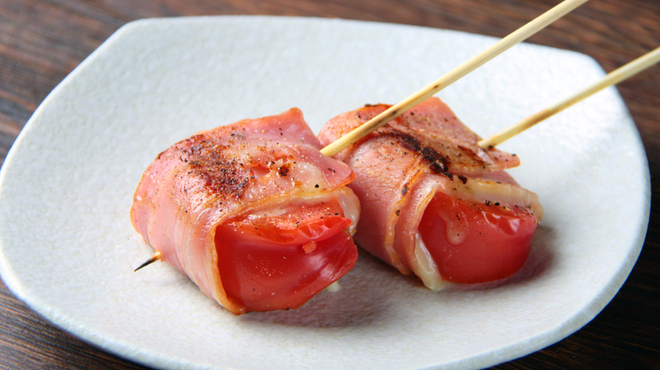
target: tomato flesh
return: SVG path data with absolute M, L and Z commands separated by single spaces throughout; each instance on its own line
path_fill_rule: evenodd
M 500 206 L 470 203 L 442 193 L 437 193 L 426 209 L 419 227 L 419 232 L 426 247 L 438 266 L 441 277 L 445 280 L 460 283 L 480 283 L 498 280 L 510 276 L 521 268 L 527 259 L 531 245 L 531 240 L 538 223 L 536 218 L 523 210 L 506 209 Z
M 314 204 L 301 204 L 287 207 L 283 214 L 252 215 L 231 220 L 216 229 L 216 246 L 218 254 L 218 265 L 224 288 L 229 298 L 238 302 L 251 311 L 260 311 L 297 308 L 326 287 L 346 274 L 357 261 L 357 249 L 351 237 L 345 230 L 352 222 L 344 216 L 340 202 L 334 199 Z

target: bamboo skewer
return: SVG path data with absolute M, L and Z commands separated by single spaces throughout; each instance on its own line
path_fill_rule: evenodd
M 464 63 L 424 88 L 380 114 L 351 132 L 322 149 L 321 153 L 327 156 L 333 156 L 366 135 L 375 130 L 466 75 L 508 49 L 531 36 L 574 9 L 589 0 L 565 0 L 545 13 L 523 26 L 473 58 Z M 133 271 L 137 271 L 161 259 L 161 252 L 156 253 Z
M 513 46 L 521 42 L 584 3 L 589 0 L 566 0 L 504 38 L 492 46 L 425 87 L 375 117 L 322 149 L 321 153 L 327 156 L 333 156 L 360 139 L 423 101 L 479 67 Z
M 141 269 L 142 268 L 147 266 L 161 259 L 161 252 L 157 251 L 153 256 L 136 268 L 134 271 L 135 272 Z
M 607 74 L 604 78 L 573 95 L 547 108 L 542 110 L 499 132 L 485 139 L 479 141 L 478 145 L 486 149 L 494 147 L 540 122 L 583 100 L 607 87 L 614 85 L 646 69 L 660 61 L 660 46 L 654 50 L 642 56 Z

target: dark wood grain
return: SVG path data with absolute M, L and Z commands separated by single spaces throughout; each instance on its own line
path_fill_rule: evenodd
M 504 1 L 468 0 L 334 0 L 324 1 L 302 0 L 229 0 L 217 1 L 141 0 L 0 0 L 0 164 L 4 159 L 11 145 L 37 106 L 64 77 L 109 36 L 125 23 L 139 18 L 223 14 L 258 14 L 332 17 L 418 25 L 457 30 L 502 37 L 559 2 L 555 0 L 508 0 Z M 660 171 L 660 67 L 655 67 L 620 84 L 619 89 L 641 133 L 649 159 L 653 193 L 650 225 L 643 251 L 630 276 L 616 297 L 595 319 L 573 335 L 541 351 L 496 367 L 501 369 L 610 368 L 660 368 L 660 209 L 658 200 Z M 529 42 L 577 51 L 591 56 L 609 71 L 660 45 L 660 1 L 624 0 L 591 1 L 532 38 Z M 34 313 L 0 283 L 0 368 L 136 369 L 142 368 L 83 342 L 56 328 Z

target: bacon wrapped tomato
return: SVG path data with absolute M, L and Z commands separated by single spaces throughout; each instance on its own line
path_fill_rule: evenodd
M 355 237 L 357 244 L 407 275 L 414 272 L 428 288 L 438 290 L 449 282 L 464 283 L 483 283 L 508 277 L 521 268 L 528 256 L 532 237 L 543 214 L 537 195 L 520 187 L 504 170 L 519 165 L 519 157 L 493 149 L 485 150 L 478 146 L 479 137 L 465 126 L 439 98 L 430 98 L 336 155 L 353 169 L 357 177 L 350 185 L 364 207 Z M 327 145 L 389 108 L 382 104 L 368 106 L 340 115 L 327 122 L 318 136 L 322 144 Z
M 236 315 L 247 312 L 297 308 L 347 273 L 357 261 L 357 249 L 351 237 L 359 216 L 360 208 L 358 199 L 346 185 L 355 178 L 351 169 L 341 161 L 324 156 L 319 151 L 321 145 L 304 120 L 301 111 L 295 108 L 276 116 L 241 121 L 197 134 L 174 145 L 160 154 L 146 170 L 136 191 L 130 220 L 146 242 L 161 254 L 161 258 L 189 277 L 204 293 Z

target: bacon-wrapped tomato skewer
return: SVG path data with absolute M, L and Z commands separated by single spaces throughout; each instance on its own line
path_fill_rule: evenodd
M 246 120 L 197 134 L 174 145 L 160 154 L 145 172 L 135 194 L 130 216 L 134 227 L 157 252 L 153 259 L 164 260 L 189 277 L 204 293 L 236 315 L 247 312 L 297 308 L 347 273 L 357 261 L 357 249 L 350 236 L 359 217 L 359 201 L 346 185 L 353 180 L 354 174 L 344 163 L 321 154 L 319 141 L 304 121 L 300 110 L 292 109 L 279 115 L 253 120 Z
M 335 156 L 350 166 L 357 177 L 350 185 L 363 205 L 363 211 L 355 236 L 356 243 L 405 274 L 415 273 L 430 289 L 441 289 L 447 282 L 468 283 L 482 283 L 504 278 L 519 270 L 527 259 L 533 235 L 543 212 L 537 195 L 522 188 L 503 170 L 519 165 L 519 157 L 493 149 L 483 149 L 477 145 L 480 138 L 459 121 L 451 110 L 438 98 L 430 98 L 371 133 Z M 335 141 L 389 108 L 385 105 L 373 105 L 339 115 L 326 123 L 319 135 L 320 143 L 327 144 Z
M 343 114 L 328 122 L 320 134 L 321 141 L 328 145 L 321 151 L 326 154 L 337 154 L 336 149 L 353 145 L 336 156 L 349 164 L 357 172 L 357 179 L 352 185 L 362 202 L 371 204 L 363 216 L 356 238 L 358 243 L 405 274 L 415 272 L 429 288 L 439 289 L 448 281 L 471 283 L 487 282 L 509 276 L 520 268 L 526 259 L 536 225 L 542 216 L 542 208 L 536 195 L 521 188 L 504 170 L 519 165 L 518 158 L 493 149 L 496 145 L 607 87 L 618 83 L 660 62 L 660 47 L 609 73 L 602 79 L 549 107 L 482 141 L 458 120 L 447 106 L 436 98 L 431 98 L 404 114 L 408 106 L 400 108 L 382 105 L 367 107 Z M 387 126 L 371 134 L 364 127 L 379 127 L 398 115 L 403 115 Z M 347 141 L 347 132 L 364 132 Z M 424 92 L 418 92 L 413 96 L 422 96 Z

